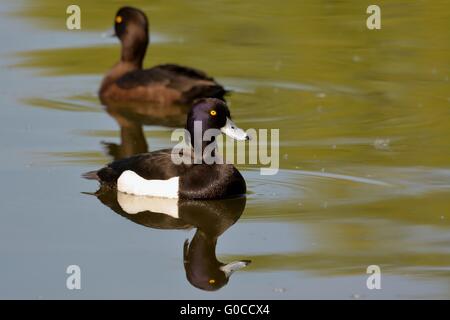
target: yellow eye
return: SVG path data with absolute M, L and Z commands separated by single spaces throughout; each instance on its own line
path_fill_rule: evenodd
M 211 110 L 210 113 L 211 116 L 216 116 L 217 112 L 215 110 Z
M 123 20 L 124 19 L 120 16 L 116 16 L 115 20 L 117 24 L 118 23 L 121 23 Z
M 215 283 L 215 279 L 210 279 L 209 282 L 209 284 L 214 284 Z

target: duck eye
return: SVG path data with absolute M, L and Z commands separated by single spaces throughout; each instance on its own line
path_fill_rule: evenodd
M 120 24 L 123 20 L 124 19 L 120 16 L 116 16 L 115 20 L 117 24 L 118 22 Z
M 217 112 L 215 110 L 211 110 L 210 113 L 211 116 L 216 116 Z

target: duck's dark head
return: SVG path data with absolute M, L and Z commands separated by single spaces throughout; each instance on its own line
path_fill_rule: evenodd
M 138 9 L 131 7 L 122 7 L 117 12 L 114 19 L 114 35 L 120 39 L 122 46 L 122 61 L 138 64 L 142 68 L 142 61 L 145 55 L 149 40 L 148 29 L 148 20 L 144 12 Z
M 224 101 L 214 98 L 203 98 L 195 101 L 187 117 L 187 123 L 186 128 L 190 135 L 191 143 L 193 144 L 194 139 L 202 139 L 207 131 L 207 130 L 214 129 L 208 132 L 213 136 L 212 142 L 214 137 L 222 133 L 236 140 L 248 140 L 250 139 L 246 132 L 235 125 L 231 119 L 231 115 L 229 109 Z

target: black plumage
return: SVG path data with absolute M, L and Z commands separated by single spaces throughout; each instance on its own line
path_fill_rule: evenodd
M 191 162 L 187 163 L 175 164 L 171 159 L 172 149 L 165 149 L 137 155 L 114 161 L 98 171 L 90 172 L 83 176 L 88 179 L 96 179 L 104 186 L 114 188 L 120 175 L 125 171 L 130 170 L 147 180 L 165 180 L 175 177 L 179 177 L 179 184 L 178 195 L 180 199 L 218 199 L 238 196 L 246 193 L 246 182 L 240 173 L 233 165 L 216 163 L 208 164 L 204 162 L 195 164 L 193 160 L 194 152 L 190 152 Z M 223 101 L 212 98 L 201 99 L 195 103 L 188 115 L 187 122 L 187 130 L 192 137 L 194 136 L 191 124 L 195 121 L 201 121 L 203 125 L 203 131 L 213 128 L 220 129 L 226 122 L 230 115 L 229 109 Z M 209 144 L 202 145 L 202 150 Z M 215 115 L 211 116 L 213 110 Z

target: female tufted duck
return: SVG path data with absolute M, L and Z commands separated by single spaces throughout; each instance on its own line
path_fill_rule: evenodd
M 99 91 L 99 96 L 102 103 L 107 104 L 112 101 L 142 101 L 156 103 L 164 105 L 181 104 L 189 104 L 196 99 L 204 97 L 212 97 L 223 99 L 226 92 L 223 87 L 205 73 L 196 69 L 172 64 L 159 65 L 149 69 L 144 70 L 142 66 L 149 40 L 147 16 L 140 10 L 130 7 L 121 7 L 115 17 L 114 34 L 121 40 L 121 59 L 108 73 L 104 78 Z

